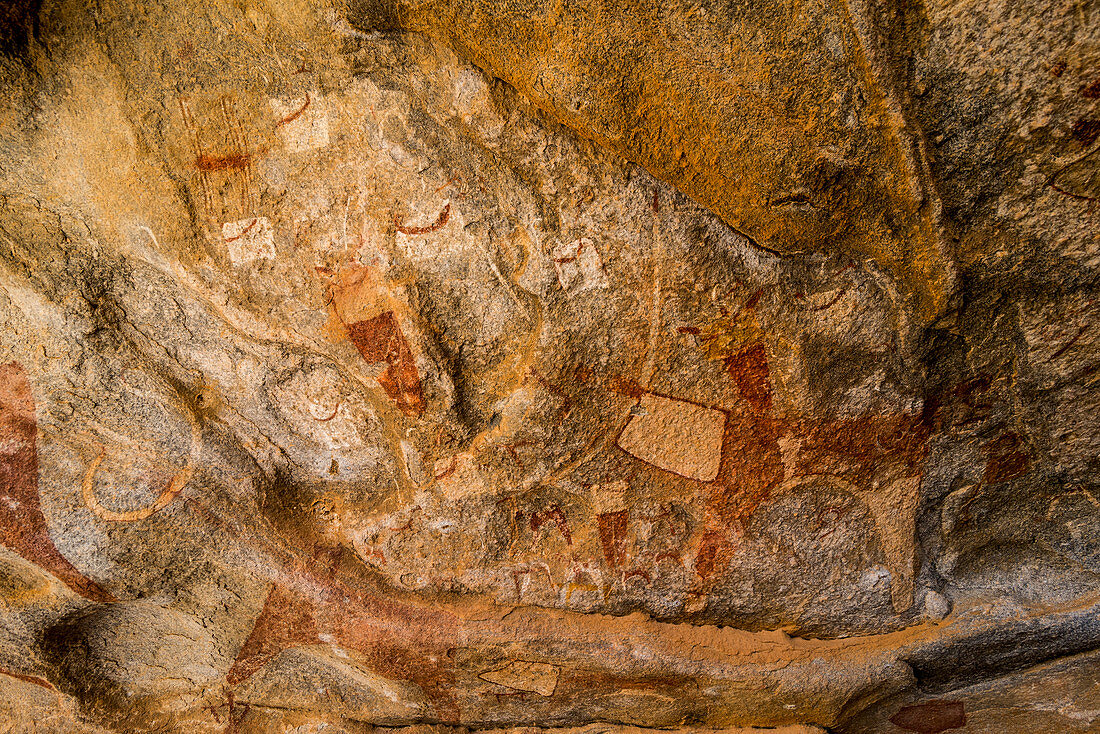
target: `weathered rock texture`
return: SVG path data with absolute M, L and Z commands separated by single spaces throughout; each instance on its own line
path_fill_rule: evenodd
M 0 732 L 291 732 L 643 734 L 647 732 L 1089 732 L 1100 724 L 1100 7 L 1092 0 L 752 2 L 420 2 L 43 0 L 0 4 Z

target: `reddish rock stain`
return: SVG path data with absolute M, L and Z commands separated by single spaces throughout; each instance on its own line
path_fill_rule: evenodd
M 421 235 L 434 232 L 442 228 L 448 222 L 451 206 L 448 202 L 441 211 L 436 221 L 430 225 L 418 227 L 413 227 L 403 226 L 400 221 L 396 216 L 394 222 L 396 231 L 405 235 Z
M 259 222 L 259 218 L 254 218 L 245 229 L 244 229 L 237 235 L 230 237 L 225 237 L 224 240 L 226 243 L 238 240 L 246 236 L 255 226 Z
M 785 469 L 778 440 L 788 428 L 781 421 L 764 415 L 748 414 L 732 414 L 727 419 L 723 440 L 722 455 L 718 476 L 709 489 L 708 508 L 724 523 L 745 522 L 770 495 L 772 489 L 783 481 Z
M 0 675 L 7 676 L 25 682 L 56 692 L 57 689 L 47 680 L 43 678 L 35 676 L 20 673 L 4 669 L 0 669 Z
M 291 123 L 303 115 L 309 107 L 311 103 L 311 99 L 309 94 L 307 91 L 305 102 L 300 109 L 277 122 L 275 128 Z
M 742 397 L 758 413 L 768 412 L 772 406 L 772 393 L 768 358 L 764 344 L 757 342 L 731 357 L 726 358 L 725 363 L 726 369 L 737 385 Z
M 1085 146 L 1090 146 L 1100 135 L 1100 119 L 1079 119 L 1073 126 L 1071 130 L 1071 135 Z
M 572 545 L 572 539 L 570 530 L 565 515 L 558 505 L 553 505 L 545 510 L 535 512 L 531 515 L 530 522 L 530 527 L 533 532 L 538 532 L 542 525 L 549 521 L 555 522 L 554 523 L 568 545 Z
M 803 475 L 827 473 L 840 477 L 857 486 L 865 486 L 872 478 L 877 468 L 884 464 L 905 467 L 908 475 L 920 474 L 927 451 L 928 428 L 923 416 L 915 414 L 880 415 L 830 421 L 804 421 L 800 423 L 799 437 L 801 441 L 796 475 Z
M 722 573 L 727 568 L 736 548 L 729 540 L 725 534 L 715 530 L 710 530 L 703 535 L 695 561 L 695 571 L 702 579 L 707 580 Z
M 277 585 L 270 590 L 259 616 L 226 677 L 227 684 L 234 688 L 257 672 L 275 655 L 286 649 L 320 642 L 314 617 L 305 599 L 284 587 Z
M 607 380 L 607 389 L 615 394 L 634 399 L 640 399 L 642 395 L 647 391 L 636 381 L 617 373 L 612 373 Z
M 602 513 L 597 516 L 598 531 L 605 558 L 609 566 L 617 567 L 625 563 L 625 543 L 627 534 L 628 518 L 628 510 L 623 510 L 614 512 Z
M 239 153 L 235 153 L 223 156 L 216 156 L 204 154 L 197 156 L 195 164 L 200 171 L 207 172 L 229 170 L 242 170 L 248 167 L 252 161 L 250 155 Z
M 233 690 L 249 679 L 282 651 L 302 646 L 324 644 L 321 635 L 331 644 L 358 654 L 357 662 L 375 673 L 393 680 L 408 680 L 419 686 L 433 703 L 440 719 L 457 723 L 461 712 L 453 693 L 454 675 L 447 654 L 445 641 L 453 638 L 456 620 L 435 610 L 413 608 L 341 581 L 340 572 L 340 551 L 326 555 L 332 563 L 319 565 L 294 558 L 286 570 L 291 583 L 280 582 L 273 586 L 251 631 L 226 677 L 227 686 Z M 298 591 L 296 582 L 309 591 Z
M 452 475 L 457 470 L 458 464 L 458 457 L 453 457 L 448 467 L 434 477 L 436 481 L 440 481 Z
M 759 288 L 750 296 L 742 306 L 741 310 L 746 311 L 751 310 L 755 310 L 767 289 L 765 288 Z
M 987 418 L 993 410 L 993 403 L 990 394 L 992 384 L 988 375 L 981 374 L 963 381 L 955 385 L 948 395 L 933 394 L 925 401 L 926 413 L 934 418 L 937 426 L 942 425 L 957 427 L 967 425 Z
M 572 399 L 567 391 L 562 387 L 549 380 L 532 367 L 528 372 L 528 376 L 534 377 L 541 387 L 561 401 L 561 406 L 558 414 L 555 420 L 555 427 L 559 426 L 571 413 L 573 409 L 573 404 Z
M 708 509 L 725 524 L 737 522 L 743 525 L 772 495 L 773 490 L 786 479 L 821 474 L 836 476 L 862 489 L 869 489 L 876 473 L 883 465 L 902 466 L 907 476 L 920 475 L 926 457 L 929 426 L 926 416 L 911 414 L 873 416 L 825 421 L 811 420 L 786 421 L 759 410 L 753 405 L 753 410 L 730 414 L 727 420 L 718 477 L 709 486 Z M 780 445 L 783 437 L 796 438 L 798 447 L 797 459 L 789 477 Z
M 900 728 L 920 734 L 937 734 L 948 730 L 964 727 L 966 722 L 965 708 L 963 702 L 933 701 L 926 703 L 903 707 L 895 715 L 890 718 L 891 722 Z
M 383 389 L 404 414 L 411 416 L 421 416 L 425 408 L 421 384 L 411 349 L 393 312 L 386 312 L 374 318 L 356 322 L 347 327 L 350 339 L 357 348 L 365 361 L 369 363 L 387 363 L 387 368 L 377 379 Z
M 1008 432 L 983 446 L 983 450 L 986 454 L 987 461 L 983 476 L 983 483 L 988 484 L 996 484 L 1006 482 L 1026 474 L 1030 466 L 1030 457 L 1023 445 L 1021 437 L 1014 432 Z
M 57 549 L 49 534 L 47 523 L 41 508 L 38 487 L 38 466 L 36 445 L 37 429 L 33 396 L 25 370 L 17 362 L 0 366 L 0 542 L 26 559 L 50 572 L 81 596 L 97 602 L 116 601 L 112 596 L 77 570 Z

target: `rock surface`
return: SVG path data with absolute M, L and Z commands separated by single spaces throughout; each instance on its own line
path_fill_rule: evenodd
M 595 3 L 234 0 L 0 2 L 0 732 L 293 732 L 643 734 L 647 732 L 1088 732 L 1100 727 L 1100 282 L 1100 8 L 1093 2 L 649 2 L 610 0 Z

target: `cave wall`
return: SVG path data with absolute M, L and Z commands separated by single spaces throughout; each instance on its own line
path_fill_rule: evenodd
M 0 3 L 0 543 L 0 731 L 367 732 L 411 734 L 534 729 L 586 734 L 647 731 L 922 732 L 1092 731 L 1100 723 L 1095 654 L 1100 645 L 1099 335 L 1100 23 L 1096 2 L 877 2 L 677 3 L 398 2 L 50 0 Z

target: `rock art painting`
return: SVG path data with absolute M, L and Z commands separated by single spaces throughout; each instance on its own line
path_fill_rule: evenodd
M 223 223 L 222 228 L 222 236 L 227 246 L 229 257 L 234 264 L 247 264 L 259 259 L 272 259 L 276 256 L 270 222 L 264 217 L 252 217 L 252 218 Z
M 60 553 L 52 540 L 47 519 L 43 513 L 39 492 L 39 470 L 37 452 L 37 423 L 34 398 L 29 378 L 21 365 L 14 363 L 0 365 L 0 428 L 3 432 L 2 452 L 0 456 L 0 486 L 4 494 L 0 498 L 0 531 L 3 545 L 53 574 L 76 593 L 97 602 L 113 601 L 113 597 L 96 583 L 85 576 Z
M 703 481 L 712 481 L 718 474 L 723 431 L 725 426 L 725 416 L 722 412 L 682 401 L 646 394 L 641 399 L 629 422 L 617 442 L 622 449 L 642 460 L 686 477 Z
M 287 100 L 274 99 L 270 100 L 272 110 L 278 118 L 275 129 L 289 152 L 298 153 L 327 147 L 329 143 L 329 131 L 326 106 L 324 97 L 319 91 L 314 90 L 305 94 L 304 98 Z
M 1095 3 L 1028 0 L 1010 3 L 596 1 L 582 6 L 509 0 L 231 1 L 44 0 L 0 3 L 0 679 L 0 734 L 509 734 L 1091 732 L 1100 728 L 1095 669 L 1100 641 L 1100 248 L 1096 245 L 1099 40 Z
M 563 290 L 583 291 L 595 288 L 608 288 L 608 281 L 603 262 L 593 241 L 587 238 L 583 238 L 574 243 L 559 246 L 551 255 L 559 283 Z
M 479 677 L 484 680 L 504 686 L 519 691 L 531 691 L 545 697 L 552 696 L 555 690 L 560 669 L 556 666 L 543 663 L 520 661 L 513 661 L 503 668 L 482 673 Z
M 366 363 L 386 365 L 376 379 L 384 391 L 403 413 L 413 416 L 422 414 L 425 408 L 420 378 L 410 346 L 394 310 L 381 310 L 393 305 L 392 299 L 377 282 L 379 276 L 367 267 L 342 271 L 336 275 L 335 283 L 331 288 L 331 307 L 341 327 Z

